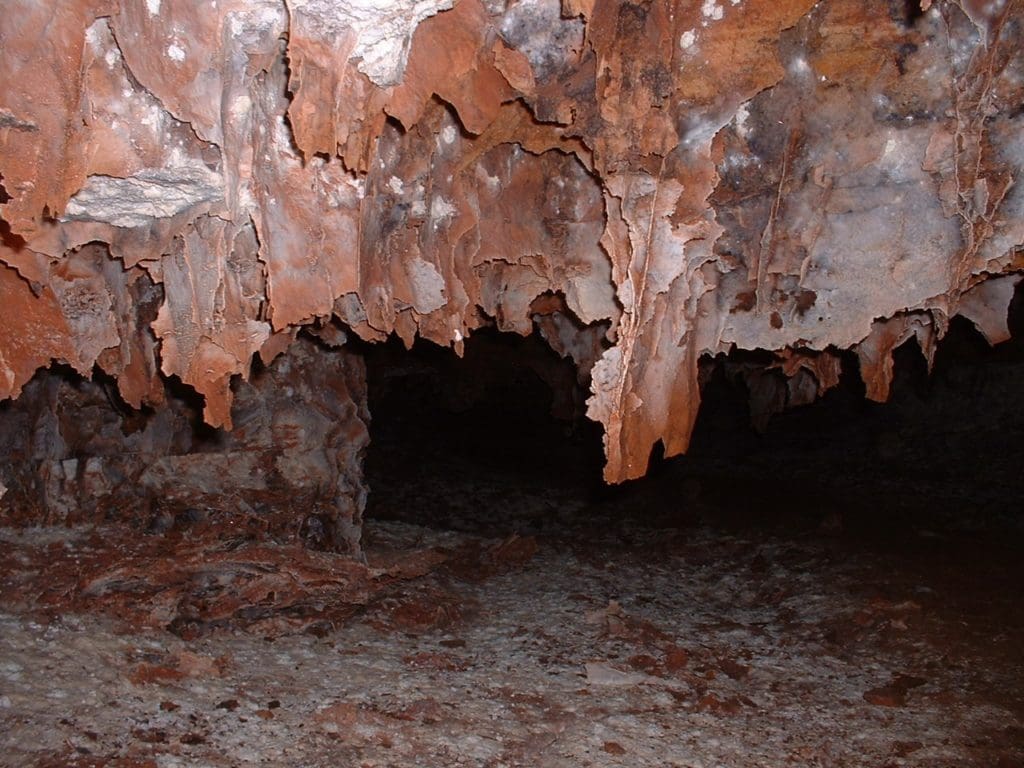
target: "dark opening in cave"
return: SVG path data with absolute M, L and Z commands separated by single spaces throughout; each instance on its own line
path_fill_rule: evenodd
M 535 533 L 578 512 L 600 491 L 602 460 L 600 427 L 583 416 L 586 391 L 578 383 L 573 362 L 559 357 L 542 339 L 483 329 L 467 339 L 464 356 L 420 340 L 407 352 L 396 338 L 385 344 L 362 347 L 367 366 L 371 437 L 365 464 L 370 493 L 366 516 L 480 532 Z
M 895 350 L 892 395 L 886 404 L 867 401 L 854 355 L 844 356 L 841 383 L 814 403 L 764 417 L 760 430 L 752 427 L 750 371 L 763 375 L 771 355 L 737 352 L 702 361 L 702 405 L 688 454 L 666 460 L 656 445 L 647 477 L 615 487 L 601 483 L 601 429 L 584 417 L 586 390 L 577 383 L 572 362 L 558 357 L 541 339 L 483 330 L 467 340 L 465 357 L 422 341 L 408 351 L 397 341 L 364 347 L 372 424 L 365 472 L 371 489 L 366 517 L 490 534 L 537 534 L 567 525 L 652 525 L 669 529 L 703 523 L 808 532 L 843 527 L 848 532 L 875 536 L 915 530 L 1020 530 L 1022 525 L 1024 421 L 1017 406 L 1024 394 L 1024 305 L 1019 294 L 1009 317 L 1015 337 L 993 349 L 964 318 L 954 318 L 935 356 L 932 372 L 913 337 Z

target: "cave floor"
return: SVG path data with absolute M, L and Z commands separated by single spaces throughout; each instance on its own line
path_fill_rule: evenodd
M 716 515 L 713 488 L 675 490 L 675 503 L 691 510 L 672 519 L 634 515 L 644 504 L 672 505 L 669 494 L 616 495 L 572 507 L 568 495 L 461 478 L 474 486 L 453 523 L 443 480 L 413 482 L 378 494 L 378 508 L 399 505 L 419 521 L 372 518 L 364 534 L 367 566 L 249 535 L 242 520 L 184 519 L 160 534 L 111 525 L 2 530 L 0 613 L 0 764 L 12 766 L 342 766 L 983 766 L 1024 766 L 1024 620 L 1019 538 L 908 527 L 879 534 L 846 526 L 825 511 L 806 524 L 765 524 L 761 515 Z M 493 517 L 501 502 L 517 511 L 511 525 Z

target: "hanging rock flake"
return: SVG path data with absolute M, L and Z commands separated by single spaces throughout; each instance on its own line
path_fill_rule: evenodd
M 526 335 L 538 327 L 592 370 L 588 415 L 604 425 L 607 482 L 641 477 L 658 441 L 669 456 L 686 451 L 699 404 L 698 359 L 735 348 L 771 350 L 801 403 L 836 384 L 838 350 L 855 349 L 870 398 L 888 396 L 894 348 L 913 335 L 929 359 L 953 316 L 963 313 L 993 343 L 1006 338 L 1006 309 L 1024 266 L 1024 129 L 1024 1 L 820 3 L 809 0 L 563 0 L 259 0 L 223 0 L 199 13 L 193 0 L 9 0 L 0 19 L 0 297 L 0 398 L 16 397 L 39 368 L 64 362 L 86 376 L 104 371 L 130 406 L 162 406 L 161 376 L 176 377 L 202 395 L 208 424 L 232 429 L 234 391 L 251 376 L 256 355 L 269 364 L 306 327 L 322 329 L 337 321 L 364 340 L 425 338 L 461 352 L 463 340 L 484 324 Z

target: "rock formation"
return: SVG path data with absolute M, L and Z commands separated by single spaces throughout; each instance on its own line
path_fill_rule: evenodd
M 0 297 L 0 398 L 25 398 L 34 428 L 56 418 L 58 385 L 29 383 L 38 370 L 57 362 L 96 382 L 75 397 L 115 399 L 127 414 L 154 413 L 135 440 L 154 434 L 154 419 L 184 419 L 166 389 L 181 382 L 202 396 L 202 419 L 227 441 L 218 449 L 239 473 L 241 455 L 291 489 L 309 480 L 287 470 L 288 456 L 318 466 L 319 496 L 344 510 L 328 516 L 357 526 L 361 507 L 359 452 L 366 439 L 365 391 L 358 356 L 335 349 L 349 333 L 369 341 L 424 338 L 459 352 L 472 331 L 486 325 L 525 335 L 536 329 L 590 381 L 589 417 L 603 424 L 607 482 L 641 477 L 659 440 L 668 456 L 685 452 L 699 405 L 698 360 L 735 348 L 768 350 L 791 384 L 778 406 L 808 401 L 838 382 L 839 350 L 854 349 L 869 397 L 887 398 L 894 348 L 913 336 L 928 357 L 955 314 L 969 318 L 991 343 L 1007 337 L 1006 309 L 1024 269 L 1024 122 L 1024 4 L 1019 0 L 647 0 L 220 0 L 199 6 L 192 0 L 8 0 L 0 21 Z M 121 474 L 161 488 L 160 473 L 185 473 L 193 446 L 170 444 L 198 427 L 165 427 L 146 464 Z M 50 425 L 33 458 L 48 474 L 43 485 L 83 481 L 97 461 L 68 464 L 67 425 Z M 265 366 L 269 376 L 258 407 L 249 381 Z M 233 482 L 258 491 L 265 477 Z M 231 478 L 200 458 L 204 473 Z

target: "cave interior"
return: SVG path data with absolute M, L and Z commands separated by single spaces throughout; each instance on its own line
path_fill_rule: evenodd
M 0 766 L 155 768 L 186 766 L 672 766 L 680 768 L 1024 766 L 1024 129 L 1024 0 L 217 0 L 5 0 L 0 30 Z

